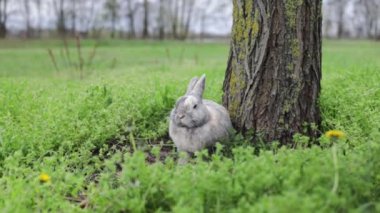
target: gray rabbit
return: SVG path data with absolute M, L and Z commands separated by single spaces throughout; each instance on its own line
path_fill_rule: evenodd
M 222 140 L 228 138 L 232 127 L 228 111 L 222 106 L 212 101 L 202 99 L 205 86 L 205 75 L 202 75 L 199 79 L 195 76 L 189 83 L 186 94 L 178 99 L 175 106 L 170 115 L 169 134 L 171 138 L 174 142 L 179 152 L 193 153 L 200 150 L 213 146 L 217 142 Z

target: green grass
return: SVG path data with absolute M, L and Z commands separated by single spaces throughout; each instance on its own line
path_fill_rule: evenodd
M 325 41 L 323 49 L 323 71 L 321 103 L 324 130 L 339 129 L 345 132 L 346 138 L 337 142 L 335 152 L 325 137 L 320 138 L 322 146 L 292 149 L 274 147 L 258 151 L 240 136 L 236 136 L 231 143 L 237 144 L 227 156 L 220 146 L 216 154 L 204 160 L 205 153 L 200 153 L 193 163 L 179 167 L 170 156 L 164 163 L 150 164 L 146 162 L 146 150 L 159 156 L 159 150 L 167 136 L 168 114 L 177 97 L 182 95 L 190 78 L 206 72 L 207 78 L 205 97 L 221 102 L 221 90 L 228 53 L 228 43 L 201 43 L 101 41 L 92 67 L 86 67 L 84 80 L 80 80 L 78 71 L 67 65 L 60 52 L 63 48 L 60 41 L 9 41 L 0 41 L 0 209 L 4 212 L 28 212 L 32 211 L 67 212 L 150 212 L 154 211 L 199 212 L 325 212 L 339 211 L 380 212 L 380 43 L 361 41 Z M 54 51 L 60 70 L 56 72 L 47 52 L 48 47 Z M 91 52 L 95 41 L 84 41 L 83 56 L 87 57 Z M 42 184 L 37 178 L 43 171 L 51 176 L 51 182 Z M 70 41 L 71 58 L 77 58 L 74 41 Z M 337 191 L 333 192 L 334 178 L 339 175 Z M 129 155 L 131 147 L 136 147 L 137 151 Z M 302 137 L 298 137 L 295 142 L 302 143 Z

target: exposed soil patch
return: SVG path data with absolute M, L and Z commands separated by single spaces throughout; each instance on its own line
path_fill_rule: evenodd
M 107 149 L 103 150 L 102 156 L 104 156 L 104 160 L 107 159 L 117 152 L 125 153 L 129 152 L 130 153 L 134 153 L 134 149 L 144 151 L 146 154 L 146 162 L 150 163 L 154 163 L 158 161 L 164 162 L 167 157 L 170 156 L 175 158 L 175 147 L 170 139 L 168 134 L 160 138 L 154 139 L 133 138 L 133 144 L 130 138 L 124 135 L 108 139 L 105 143 L 107 145 Z M 155 156 L 151 151 L 155 146 L 159 148 L 160 152 L 158 156 Z M 100 148 L 97 148 L 92 151 L 93 155 L 99 155 L 101 151 Z
M 157 139 L 148 139 L 134 138 L 134 142 L 137 150 L 145 151 L 146 159 L 147 164 L 153 164 L 157 162 L 164 162 L 168 157 L 177 158 L 174 144 L 172 142 L 169 137 L 169 134 Z M 106 160 L 113 156 L 116 152 L 127 153 L 134 153 L 134 148 L 130 140 L 127 136 L 123 135 L 108 139 L 105 143 L 107 148 L 102 150 L 98 147 L 92 151 L 92 155 L 100 155 L 102 152 L 102 160 Z M 86 208 L 90 205 L 87 197 L 84 192 L 80 192 L 77 197 L 67 197 L 66 199 L 71 202 L 78 204 L 82 208 Z M 93 182 L 97 183 L 99 175 L 102 171 L 98 171 L 88 176 L 87 179 L 88 182 Z M 122 169 L 121 162 L 116 164 L 117 173 L 120 173 Z M 159 153 L 156 155 L 152 153 L 152 149 L 156 147 L 159 149 Z
M 151 164 L 155 163 L 158 161 L 164 162 L 166 158 L 170 156 L 174 158 L 176 157 L 175 153 L 175 149 L 173 145 L 169 144 L 165 145 L 161 145 L 159 156 L 157 156 L 153 155 L 150 151 L 146 151 L 146 162 L 150 163 Z

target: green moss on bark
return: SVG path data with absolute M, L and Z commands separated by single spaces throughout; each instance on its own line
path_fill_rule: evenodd
M 255 11 L 255 13 L 252 25 L 252 37 L 256 37 L 259 31 L 259 12 L 257 8 Z
M 259 30 L 259 13 L 257 9 L 254 12 L 254 5 L 253 1 L 245 1 L 243 6 L 242 4 L 242 6 L 238 4 L 237 0 L 233 0 L 234 6 L 233 15 L 234 25 L 232 30 L 233 38 L 236 41 L 247 41 L 251 38 L 252 38 L 258 35 L 257 34 Z
M 296 24 L 297 12 L 299 8 L 303 3 L 303 0 L 286 0 L 285 3 L 285 11 L 287 19 L 287 23 L 290 28 L 295 28 Z
M 300 43 L 296 37 L 295 40 L 294 38 L 291 42 L 291 49 L 293 58 L 297 58 L 301 55 L 300 44 Z
M 241 73 L 237 73 L 236 71 L 232 70 L 231 73 L 230 82 L 229 80 L 230 88 L 230 93 L 236 95 L 235 97 L 240 97 L 238 94 L 245 89 L 245 82 L 244 75 Z M 239 99 L 234 99 L 233 101 L 229 103 L 229 109 L 230 115 L 231 117 L 235 117 L 237 115 L 240 105 Z M 236 65 L 235 63 L 235 69 L 236 67 L 237 63 Z

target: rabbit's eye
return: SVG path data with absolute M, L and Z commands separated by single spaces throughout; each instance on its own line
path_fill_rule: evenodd
M 193 109 L 196 109 L 197 108 L 197 104 L 196 103 L 193 107 Z

